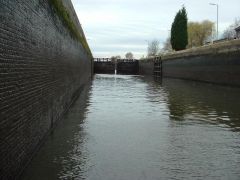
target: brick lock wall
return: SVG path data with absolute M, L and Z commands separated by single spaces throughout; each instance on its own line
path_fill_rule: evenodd
M 236 86 L 240 87 L 240 40 L 234 40 L 201 47 L 170 53 L 162 56 L 162 76 L 164 77 L 184 79 L 188 80 L 199 81 L 217 84 L 224 85 L 232 86 Z M 143 75 L 152 75 L 154 70 L 154 64 L 150 59 L 145 61 L 139 61 L 139 73 Z
M 171 59 L 165 59 L 163 62 L 163 77 L 168 77 L 199 81 L 218 84 L 225 85 L 236 86 L 240 86 L 240 50 L 233 46 L 229 47 L 234 50 L 227 52 L 227 48 L 223 48 L 226 52 L 219 52 L 215 53 L 213 50 L 211 53 L 203 55 L 199 55 L 184 57 L 179 57 Z
M 49 131 L 56 121 L 60 119 L 63 114 L 69 107 L 75 95 L 81 88 L 91 78 L 91 59 L 81 44 L 73 38 L 66 27 L 55 13 L 47 0 L 0 0 L 0 179 L 15 179 L 19 174 L 29 160 L 43 138 Z M 71 13 L 75 14 L 74 9 L 70 9 Z

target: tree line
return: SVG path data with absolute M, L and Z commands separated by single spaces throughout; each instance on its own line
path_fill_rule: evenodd
M 215 24 L 214 22 L 208 20 L 204 20 L 200 22 L 196 22 L 190 21 L 188 23 L 188 18 L 186 9 L 184 6 L 177 12 L 171 27 L 171 31 L 170 35 L 166 40 L 163 45 L 163 47 L 160 51 L 159 45 L 159 41 L 155 40 L 157 39 L 151 41 L 148 45 L 148 56 L 153 56 L 164 53 L 174 50 L 177 51 L 195 47 L 203 46 L 204 44 L 209 43 L 216 37 L 216 33 Z M 235 28 L 240 26 L 240 18 L 239 18 L 223 32 L 222 38 L 225 39 L 229 39 L 227 40 L 233 39 L 236 37 L 236 33 Z
M 128 59 L 134 59 L 134 56 L 132 52 L 128 52 L 125 54 L 125 58 Z M 115 60 L 120 59 L 123 58 L 119 55 L 115 56 L 112 56 L 111 59 L 113 61 L 117 61 Z
M 188 18 L 186 8 L 183 6 L 176 14 L 173 22 L 171 27 L 170 34 L 167 38 L 163 45 L 163 49 L 160 49 L 160 42 L 156 39 L 151 40 L 153 41 L 148 42 L 147 55 L 149 57 L 158 55 L 166 53 L 174 50 L 177 51 L 195 47 L 203 46 L 204 44 L 212 42 L 216 35 L 215 23 L 209 20 L 204 20 L 200 22 L 188 21 Z M 236 21 L 228 27 L 223 33 L 222 38 L 228 40 L 236 38 L 236 33 L 235 28 L 240 27 L 240 17 Z M 134 57 L 133 52 L 129 52 L 125 54 L 125 59 L 133 59 Z M 112 59 L 120 59 L 120 56 L 113 56 Z

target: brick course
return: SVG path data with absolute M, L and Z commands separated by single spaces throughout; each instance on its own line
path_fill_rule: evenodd
M 13 179 L 17 178 L 19 174 L 29 160 L 43 138 L 60 118 L 70 105 L 75 95 L 81 88 L 91 78 L 91 58 L 81 44 L 72 37 L 69 31 L 58 16 L 55 13 L 48 0 L 0 0 L 0 179 Z M 70 9 L 72 14 L 75 14 L 74 9 Z

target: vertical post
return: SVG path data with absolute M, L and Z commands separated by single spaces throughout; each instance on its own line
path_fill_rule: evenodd
M 91 60 L 91 78 L 93 78 L 94 74 L 94 65 L 95 59 L 93 57 Z
M 114 58 L 114 67 L 115 65 L 114 71 L 115 76 L 117 73 L 117 58 Z
M 218 39 L 218 26 L 219 16 L 218 18 L 219 14 L 219 8 L 218 4 L 216 4 L 217 6 L 217 41 Z
M 215 3 L 209 3 L 209 4 L 217 7 L 217 41 L 218 39 L 218 26 L 219 16 L 218 18 L 219 14 L 219 5 Z
M 162 56 L 160 56 L 160 60 L 161 70 L 161 78 L 163 78 L 163 65 Z

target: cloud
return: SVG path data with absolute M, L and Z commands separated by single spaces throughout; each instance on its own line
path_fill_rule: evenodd
M 89 44 L 94 56 L 106 56 L 119 55 L 123 56 L 126 52 L 131 51 L 139 57 L 146 53 L 147 45 L 147 41 L 151 40 L 155 38 L 159 40 L 161 44 L 163 43 L 169 34 L 172 22 L 176 13 L 182 6 L 184 4 L 187 10 L 189 20 L 194 21 L 201 21 L 207 19 L 212 21 L 216 21 L 216 8 L 209 5 L 209 2 L 214 2 L 219 4 L 219 29 L 221 33 L 227 26 L 233 22 L 235 18 L 240 16 L 239 10 L 240 4 L 240 0 L 213 0 L 215 1 L 207 0 L 140 0 L 80 0 L 72 0 L 74 6 L 86 35 L 89 40 Z

